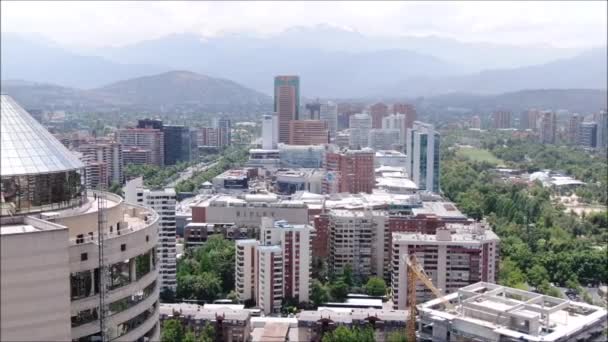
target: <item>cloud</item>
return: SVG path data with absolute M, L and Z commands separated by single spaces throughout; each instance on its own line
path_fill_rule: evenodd
M 257 34 L 272 34 L 294 26 L 327 23 L 341 27 L 348 27 L 368 35 L 435 35 L 454 38 L 465 41 L 480 41 L 516 44 L 550 44 L 555 46 L 574 47 L 606 44 L 607 1 L 573 2 L 526 1 L 460 2 L 447 1 L 411 2 L 390 1 L 386 2 L 306 2 L 232 2 L 168 2 L 158 1 L 138 2 L 116 1 L 103 2 L 97 1 L 25 1 L 1 1 L 1 31 L 40 33 L 62 44 L 81 47 L 98 47 L 108 45 L 123 45 L 175 33 L 191 32 L 209 36 L 230 32 L 245 32 Z

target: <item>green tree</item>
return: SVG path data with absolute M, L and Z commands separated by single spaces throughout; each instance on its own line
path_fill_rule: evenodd
M 188 330 L 184 336 L 182 342 L 197 342 L 196 339 L 196 337 L 194 333 L 191 329 L 188 329 Z
M 397 331 L 394 331 L 388 335 L 386 342 L 407 342 L 407 338 L 406 333 L 405 331 L 401 332 Z
M 161 342 L 182 342 L 184 336 L 183 329 L 179 320 L 173 319 L 165 321 L 162 327 Z
M 356 327 L 350 329 L 345 326 L 340 326 L 331 332 L 325 333 L 322 339 L 322 342 L 375 342 L 373 329 L 370 327 L 360 328 Z
M 507 258 L 502 261 L 500 265 L 500 269 L 499 274 L 500 284 L 511 287 L 517 287 L 517 285 L 525 284 L 525 277 L 523 273 L 519 268 L 515 262 Z
M 318 306 L 328 301 L 329 297 L 328 291 L 326 287 L 318 280 L 314 279 L 311 285 L 311 299 L 314 305 Z
M 352 266 L 349 264 L 348 264 L 344 266 L 342 274 L 342 278 L 343 282 L 349 286 L 353 286 L 353 273 Z
M 109 191 L 122 197 L 124 197 L 124 194 L 121 185 L 115 182 L 113 182 L 110 187 L 109 190 Z
M 527 275 L 528 283 L 532 286 L 536 288 L 541 284 L 544 282 L 548 282 L 549 278 L 549 275 L 546 269 L 542 266 L 538 264 L 536 264 L 530 269 L 528 271 Z
M 214 342 L 216 334 L 214 326 L 208 322 L 207 322 L 201 331 L 199 339 L 199 342 Z
M 346 298 L 348 294 L 349 288 L 349 286 L 342 280 L 338 280 L 337 282 L 330 284 L 330 291 L 332 299 L 337 302 L 343 302 Z
M 371 277 L 365 286 L 366 293 L 369 295 L 374 296 L 384 296 L 386 293 L 386 286 L 385 282 L 382 278 L 378 277 Z

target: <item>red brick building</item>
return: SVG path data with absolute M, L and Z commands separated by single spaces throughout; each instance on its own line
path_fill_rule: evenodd
M 335 153 L 327 153 L 325 167 L 328 172 L 333 172 L 334 177 L 330 182 L 337 182 L 337 187 L 332 187 L 326 179 L 325 189 L 335 189 L 339 192 L 360 193 L 360 192 L 371 193 L 375 184 L 374 163 L 375 152 L 370 149 L 364 149 L 362 150 L 351 150 Z
M 388 115 L 388 107 L 386 104 L 382 103 L 376 103 L 370 107 L 370 114 L 372 118 L 372 128 L 377 129 L 381 129 L 382 127 L 382 119 L 386 116 Z
M 417 116 L 415 107 L 413 105 L 405 103 L 397 103 L 393 104 L 393 113 L 396 114 L 403 114 L 406 116 L 405 129 L 414 127 L 413 126 L 413 122 L 417 120 L 416 119 Z
M 289 145 L 317 145 L 329 143 L 329 134 L 327 121 L 315 120 L 293 120 L 289 122 Z

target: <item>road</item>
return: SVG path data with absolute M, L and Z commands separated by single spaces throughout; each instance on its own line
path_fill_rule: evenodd
M 177 178 L 173 181 L 169 183 L 168 183 L 166 187 L 175 187 L 180 181 L 189 179 L 193 176 L 194 172 L 203 172 L 217 164 L 217 160 L 216 162 L 210 163 L 202 162 L 187 168 L 184 171 L 180 172 L 178 178 Z

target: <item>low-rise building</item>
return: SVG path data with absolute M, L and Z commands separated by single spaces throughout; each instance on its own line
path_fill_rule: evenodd
M 184 244 L 185 248 L 195 248 L 203 246 L 211 236 L 217 235 L 221 236 L 225 239 L 234 241 L 234 240 L 254 237 L 253 230 L 245 227 L 237 227 L 232 223 L 193 223 L 191 222 L 186 225 L 184 229 Z
M 406 167 L 406 155 L 401 152 L 393 150 L 378 150 L 375 152 L 375 156 L 374 163 L 375 167 L 385 166 Z
M 230 169 L 219 175 L 213 178 L 212 182 L 214 187 L 216 191 L 223 190 L 247 190 L 249 186 L 250 172 L 245 169 Z
M 321 194 L 323 190 L 323 183 L 325 176 L 324 170 L 318 169 L 290 169 L 286 170 L 278 170 L 275 174 L 275 186 L 277 193 L 287 195 L 293 194 L 297 191 L 305 191 L 318 194 Z

